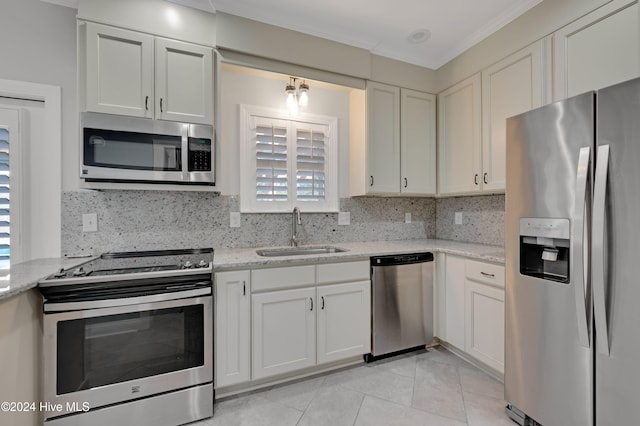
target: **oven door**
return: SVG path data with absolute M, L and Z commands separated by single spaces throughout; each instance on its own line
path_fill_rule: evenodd
M 140 398 L 210 382 L 213 378 L 212 332 L 212 295 L 178 299 L 179 293 L 164 295 L 174 300 L 157 301 L 146 303 L 132 299 L 130 305 L 56 313 L 46 313 L 44 317 L 45 389 L 45 400 L 63 409 L 45 413 L 45 417 L 49 418 Z

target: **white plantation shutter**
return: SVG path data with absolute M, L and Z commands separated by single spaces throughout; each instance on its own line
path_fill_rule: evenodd
M 0 269 L 5 269 L 9 267 L 10 251 L 10 177 L 9 136 L 8 130 L 0 128 Z
M 256 125 L 255 135 L 256 179 L 255 193 L 257 201 L 288 201 L 288 157 L 287 128 L 273 125 Z
M 241 168 L 240 172 L 241 192 L 241 212 L 290 212 L 296 205 L 303 211 L 314 211 L 318 212 L 337 211 L 338 207 L 337 192 L 337 158 L 336 154 L 337 130 L 337 119 L 330 117 L 306 115 L 302 114 L 294 120 L 287 118 L 280 112 L 257 107 L 241 106 Z
M 325 200 L 326 154 L 325 146 L 326 142 L 326 126 L 315 126 L 315 128 L 302 129 L 298 128 L 296 132 L 296 199 L 300 201 L 314 201 L 321 202 Z

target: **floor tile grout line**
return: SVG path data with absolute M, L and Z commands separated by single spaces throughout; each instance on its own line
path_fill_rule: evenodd
M 463 388 L 460 372 L 459 370 L 460 366 L 456 366 L 456 374 L 458 377 L 458 381 L 459 383 L 463 406 L 466 421 L 465 422 L 468 426 L 469 424 L 469 419 L 467 410 L 467 406 Z
M 355 417 L 354 418 L 352 425 L 353 426 L 357 423 L 358 417 L 360 414 L 364 400 L 368 395 L 363 393 L 362 396 L 358 410 Z

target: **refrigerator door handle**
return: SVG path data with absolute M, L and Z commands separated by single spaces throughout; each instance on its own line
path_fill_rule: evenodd
M 603 145 L 598 147 L 597 156 L 597 161 L 595 173 L 593 219 L 592 231 L 593 233 L 592 260 L 593 298 L 598 350 L 600 354 L 609 356 L 609 340 L 605 300 L 605 226 L 606 191 L 607 187 L 609 160 L 609 145 Z
M 590 348 L 589 331 L 587 320 L 584 267 L 584 227 L 586 200 L 587 181 L 589 172 L 590 152 L 590 147 L 581 147 L 579 154 L 579 159 L 577 167 L 574 209 L 574 216 L 572 221 L 571 238 L 571 250 L 573 253 L 573 269 L 575 301 L 576 305 L 577 327 L 579 342 L 582 347 Z

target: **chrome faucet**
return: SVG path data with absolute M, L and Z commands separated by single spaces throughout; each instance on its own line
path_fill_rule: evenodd
M 292 214 L 292 232 L 291 243 L 292 247 L 297 247 L 299 243 L 297 237 L 297 225 L 301 225 L 301 213 L 299 208 L 298 207 L 294 207 Z

